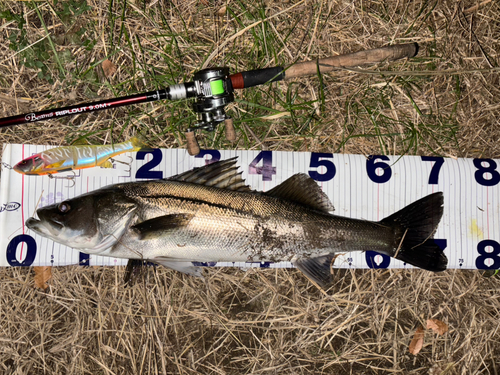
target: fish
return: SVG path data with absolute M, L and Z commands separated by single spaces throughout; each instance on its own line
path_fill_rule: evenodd
M 33 155 L 17 163 L 13 168 L 17 172 L 26 175 L 47 175 L 52 176 L 52 174 L 69 171 L 100 166 L 104 168 L 113 168 L 112 162 L 108 159 L 123 153 L 128 152 L 138 151 L 146 147 L 142 137 L 136 136 L 122 143 L 107 145 L 92 145 L 64 146 L 50 149 Z
M 296 174 L 266 192 L 252 190 L 245 182 L 237 166 L 237 157 L 202 166 L 165 179 L 113 184 L 65 201 L 40 208 L 36 212 L 38 219 L 31 217 L 25 222 L 28 228 L 38 234 L 88 254 L 147 261 L 159 264 L 195 276 L 202 276 L 201 268 L 192 262 L 270 262 L 289 261 L 312 281 L 322 288 L 327 288 L 332 282 L 332 264 L 339 253 L 373 250 L 426 270 L 438 272 L 446 269 L 448 260 L 439 246 L 434 242 L 433 237 L 443 213 L 443 193 L 438 192 L 420 199 L 378 222 L 333 215 L 334 208 L 328 197 L 311 177 L 303 173 Z

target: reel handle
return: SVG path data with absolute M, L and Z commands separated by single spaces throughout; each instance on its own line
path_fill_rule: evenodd
M 200 147 L 195 134 L 194 130 L 189 130 L 185 132 L 187 144 L 186 143 L 186 148 L 188 152 L 189 155 L 194 156 L 198 155 L 200 152 Z
M 233 119 L 231 118 L 226 118 L 224 122 L 225 126 L 225 135 L 227 140 L 231 142 L 234 142 L 236 139 L 236 134 L 234 126 Z

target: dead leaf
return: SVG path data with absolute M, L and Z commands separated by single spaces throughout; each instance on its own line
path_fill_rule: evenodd
M 44 290 L 48 288 L 48 286 L 47 281 L 52 278 L 51 269 L 51 267 L 47 266 L 36 266 L 32 268 L 34 268 L 35 276 L 34 275 L 35 286 L 39 288 Z
M 218 15 L 220 16 L 224 16 L 226 14 L 227 8 L 228 7 L 225 6 L 221 7 L 218 11 Z
M 437 319 L 428 319 L 427 322 L 427 329 L 432 329 L 432 330 L 440 335 L 445 334 L 448 330 L 448 325 L 445 323 Z
M 424 338 L 424 328 L 421 326 L 419 326 L 416 331 L 412 340 L 409 346 L 409 352 L 414 355 L 416 355 L 419 353 L 423 346 Z
M 107 58 L 106 60 L 102 62 L 102 68 L 106 77 L 107 78 L 108 78 L 114 74 L 117 70 L 117 66 L 109 60 Z

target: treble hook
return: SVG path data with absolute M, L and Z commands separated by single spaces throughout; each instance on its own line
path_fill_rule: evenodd
M 73 173 L 73 176 L 53 176 L 53 174 L 48 174 L 48 177 L 51 179 L 62 179 L 71 180 L 73 183 L 73 185 L 69 186 L 66 187 L 71 188 L 75 186 L 76 182 L 75 183 L 75 178 L 77 177 L 76 173 L 74 171 L 70 171 Z
M 121 161 L 113 158 L 108 159 L 112 162 L 116 162 L 129 166 L 129 170 L 125 170 L 125 172 L 131 172 L 131 166 L 133 162 L 134 158 L 129 155 L 125 155 L 129 158 L 130 158 L 130 162 L 126 163 L 128 162 Z

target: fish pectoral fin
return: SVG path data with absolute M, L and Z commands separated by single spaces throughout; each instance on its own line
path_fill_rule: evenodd
M 135 232 L 138 236 L 140 240 L 144 240 L 156 238 L 159 236 L 165 235 L 169 230 L 175 229 L 187 225 L 190 221 L 194 215 L 192 214 L 172 214 L 170 215 L 166 215 L 147 220 L 146 220 L 131 227 L 131 230 Z
M 333 253 L 322 256 L 313 258 L 305 258 L 299 259 L 292 264 L 297 268 L 309 279 L 315 283 L 322 288 L 325 289 L 331 284 L 333 280 L 331 271 L 334 261 L 337 255 Z
M 194 276 L 203 278 L 201 268 L 193 265 L 193 263 L 188 261 L 179 261 L 164 257 L 157 257 L 159 258 L 150 259 L 150 261 L 160 264 L 164 266 L 180 272 Z
M 113 164 L 110 160 L 106 160 L 105 162 L 100 165 L 100 167 L 105 168 L 113 168 Z

